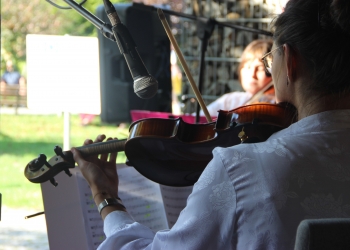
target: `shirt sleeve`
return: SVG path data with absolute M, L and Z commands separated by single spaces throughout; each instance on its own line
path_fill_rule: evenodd
M 250 99 L 252 95 L 250 93 L 246 92 L 233 92 L 224 95 L 208 105 L 207 108 L 210 115 L 215 117 L 218 116 L 218 111 L 221 110 L 230 110 L 234 109 L 243 105 Z M 201 115 L 205 115 L 203 111 L 201 111 Z
M 156 233 L 141 224 L 136 222 L 127 213 L 119 211 L 115 211 L 107 215 L 104 222 L 104 230 L 107 237 L 98 249 L 167 249 L 226 249 L 230 248 L 234 233 L 236 203 L 235 192 L 219 155 L 214 152 L 214 158 L 205 169 L 197 182 L 194 186 L 193 191 L 187 201 L 187 205 L 181 213 L 175 225 L 169 230 L 161 230 Z

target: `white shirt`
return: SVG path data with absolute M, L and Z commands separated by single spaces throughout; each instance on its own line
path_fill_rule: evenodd
M 252 96 L 252 94 L 247 92 L 231 92 L 233 93 L 229 93 L 225 94 L 213 102 L 208 105 L 207 107 L 209 114 L 213 117 L 217 117 L 218 115 L 218 111 L 221 110 L 231 110 L 235 108 L 239 107 L 245 104 Z M 204 115 L 204 111 L 201 111 L 200 115 Z
M 116 211 L 107 215 L 104 222 L 104 230 L 107 237 L 98 249 L 202 249 L 284 249 L 294 249 L 296 229 L 301 220 L 309 218 L 350 217 L 350 110 L 326 111 L 325 112 L 307 117 L 292 125 L 288 128 L 274 134 L 266 142 L 251 144 L 242 144 L 226 148 L 216 148 L 213 152 L 213 159 L 204 170 L 187 201 L 187 205 L 171 230 L 164 230 L 156 233 L 136 222 L 125 212 Z

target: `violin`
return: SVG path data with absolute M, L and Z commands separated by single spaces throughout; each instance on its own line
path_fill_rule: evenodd
M 113 140 L 77 147 L 78 151 L 85 155 L 107 153 L 124 151 L 128 159 L 127 165 L 131 166 L 147 178 L 155 182 L 163 185 L 181 187 L 194 185 L 212 157 L 212 150 L 216 147 L 228 147 L 243 143 L 262 142 L 275 132 L 287 127 L 295 121 L 295 108 L 289 105 L 259 103 L 240 107 L 229 111 L 220 110 L 216 121 L 203 124 L 190 124 L 185 122 L 180 118 L 171 119 L 153 118 L 139 120 L 130 125 L 128 138 L 121 140 Z M 24 170 L 25 178 L 34 183 L 41 183 L 49 180 L 53 185 L 57 185 L 54 176 L 63 171 L 70 175 L 69 168 L 75 168 L 75 163 L 71 151 L 63 151 L 58 145 L 54 149 L 56 155 L 49 160 L 42 154 L 37 158 L 28 163 Z

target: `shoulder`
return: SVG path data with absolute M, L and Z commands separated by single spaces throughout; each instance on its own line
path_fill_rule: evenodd
M 225 148 L 219 147 L 215 148 L 213 152 L 214 158 L 216 157 L 219 158 L 226 169 L 233 167 L 249 161 L 253 161 L 256 153 L 255 152 L 255 144 L 239 144 L 229 147 Z
M 236 177 L 240 176 L 249 175 L 249 174 L 254 175 L 258 174 L 260 172 L 264 172 L 268 167 L 273 165 L 278 164 L 289 161 L 291 157 L 291 151 L 285 140 L 288 138 L 279 138 L 272 140 L 268 140 L 264 142 L 256 143 L 251 143 L 235 145 L 231 147 L 223 148 L 218 147 L 214 149 L 213 153 L 214 157 L 220 158 L 223 166 L 232 180 Z

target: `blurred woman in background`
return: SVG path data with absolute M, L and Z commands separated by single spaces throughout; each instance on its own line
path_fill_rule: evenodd
M 262 56 L 270 51 L 272 47 L 273 41 L 266 39 L 259 39 L 251 42 L 244 50 L 241 57 L 241 61 L 237 70 L 238 71 L 239 81 L 244 91 L 244 92 L 237 91 L 225 94 L 207 106 L 208 111 L 211 116 L 217 116 L 219 110 L 230 110 L 246 104 L 251 101 L 254 102 L 264 102 L 275 103 L 275 99 L 274 92 L 266 94 L 262 93 L 260 96 L 255 96 L 257 93 L 268 85 L 272 86 L 272 81 L 271 74 L 265 71 L 264 65 L 261 59 Z M 204 115 L 203 110 L 200 115 Z M 253 98 L 254 96 L 254 100 L 250 100 Z

